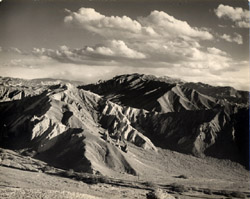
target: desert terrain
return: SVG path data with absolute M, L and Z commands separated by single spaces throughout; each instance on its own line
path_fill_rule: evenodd
M 162 78 L 138 74 L 117 76 L 110 80 L 88 85 L 68 81 L 48 79 L 42 80 L 26 80 L 1 77 L 0 94 L 1 143 L 0 160 L 0 198 L 112 198 L 116 199 L 123 198 L 180 198 L 250 198 L 249 182 L 248 137 L 248 92 L 236 90 L 230 87 L 214 87 L 200 83 L 188 83 L 178 79 Z

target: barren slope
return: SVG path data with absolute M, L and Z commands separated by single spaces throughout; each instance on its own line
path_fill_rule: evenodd
M 104 102 L 99 96 L 88 91 L 80 90 L 70 84 L 54 86 L 40 94 L 29 98 L 24 97 L 20 100 L 2 103 L 0 107 L 1 111 L 0 115 L 2 124 L 1 139 L 3 145 L 8 148 L 17 149 L 26 149 L 30 151 L 35 151 L 35 157 L 43 159 L 52 164 L 64 168 L 72 168 L 79 171 L 98 172 L 105 174 L 115 171 L 136 174 L 136 168 L 131 167 L 133 160 L 121 149 L 124 143 L 118 144 L 111 137 L 109 142 L 103 139 L 104 131 L 100 123 L 104 125 L 109 125 L 110 134 L 117 126 L 122 132 L 123 139 L 149 150 L 157 150 L 149 139 L 132 127 L 128 119 L 123 115 L 119 106 L 111 102 L 106 103 L 104 108 L 100 105 Z
M 1 135 L 0 139 L 2 147 L 17 150 L 22 153 L 27 153 L 52 165 L 60 168 L 112 176 L 116 176 L 125 174 L 149 177 L 151 181 L 155 176 L 160 179 L 166 179 L 167 174 L 176 175 L 187 174 L 191 176 L 193 172 L 197 172 L 197 178 L 203 175 L 207 179 L 211 173 L 204 174 L 203 169 L 208 163 L 207 170 L 216 173 L 222 168 L 225 160 L 225 165 L 231 164 L 231 161 L 238 162 L 247 167 L 248 163 L 248 104 L 241 103 L 229 102 L 226 98 L 206 95 L 186 86 L 181 80 L 161 79 L 149 76 L 135 74 L 116 77 L 109 81 L 93 85 L 77 87 L 69 83 L 47 84 L 34 87 L 28 82 L 21 86 L 4 83 L 0 107 L 0 119 Z M 234 173 L 230 181 L 246 179 L 246 169 L 234 162 L 233 166 L 226 167 L 225 171 L 232 169 L 240 168 L 239 172 Z M 221 177 L 224 183 L 228 179 L 224 171 Z M 200 169 L 191 167 L 192 164 L 203 165 Z M 164 149 L 168 149 L 189 155 L 177 154 Z M 10 94 L 13 90 L 17 89 L 20 94 Z M 210 161 L 208 157 L 223 159 Z M 182 167 L 181 164 L 190 165 L 190 167 Z

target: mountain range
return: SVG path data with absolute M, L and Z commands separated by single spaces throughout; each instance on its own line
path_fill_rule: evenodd
M 54 166 L 79 171 L 109 175 L 113 172 L 137 175 L 146 167 L 140 161 L 136 154 L 142 150 L 144 154 L 159 154 L 164 149 L 201 158 L 209 157 L 237 162 L 249 169 L 249 92 L 237 90 L 231 87 L 217 87 L 201 83 L 192 83 L 167 77 L 158 77 L 140 74 L 119 75 L 107 81 L 99 81 L 95 84 L 86 84 L 64 80 L 43 79 L 35 80 L 28 80 L 0 77 L 0 137 L 1 147 L 19 151 L 22 154 L 30 154 L 35 158 L 40 159 Z

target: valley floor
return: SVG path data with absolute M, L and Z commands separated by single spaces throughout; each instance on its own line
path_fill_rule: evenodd
M 22 156 L 15 152 L 3 149 L 1 150 L 0 173 L 0 198 L 20 198 L 45 199 L 49 198 L 68 199 L 73 198 L 96 199 L 103 198 L 112 199 L 129 198 L 146 199 L 149 192 L 155 189 L 160 189 L 176 198 L 182 199 L 199 198 L 245 198 L 250 196 L 249 183 L 249 172 L 238 164 L 228 161 L 209 158 L 201 159 L 167 150 L 160 150 L 157 154 L 130 145 L 130 153 L 136 157 L 137 163 L 141 169 L 139 174 L 136 176 L 114 173 L 108 177 L 103 177 L 104 180 L 86 182 L 86 180 L 81 180 L 75 175 L 73 171 L 66 171 L 67 175 L 62 177 L 63 170 L 51 167 L 40 161 L 26 156 Z

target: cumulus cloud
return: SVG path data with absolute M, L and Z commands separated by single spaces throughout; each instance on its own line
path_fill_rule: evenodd
M 183 21 L 176 19 L 172 16 L 171 16 L 164 12 L 155 10 L 151 12 L 149 16 L 145 17 L 140 17 L 139 20 L 142 25 L 148 27 L 152 28 L 154 31 L 160 35 L 170 37 L 176 36 L 184 38 L 196 38 L 204 40 L 211 40 L 213 37 L 209 32 L 195 27 L 191 27 L 186 21 Z
M 233 62 L 233 60 L 229 54 L 222 50 L 214 47 L 206 48 L 194 42 L 181 40 L 172 40 L 174 41 L 169 41 L 162 43 L 156 41 L 152 41 L 144 43 L 135 43 L 134 48 L 138 49 L 149 56 L 149 59 L 147 60 L 149 67 L 155 67 L 153 68 L 162 67 L 168 68 L 177 67 L 194 68 L 202 70 L 205 69 L 209 69 L 208 73 L 209 72 L 218 73 L 218 74 L 224 70 L 231 70 L 230 68 Z M 137 67 L 141 64 L 137 62 Z M 144 62 L 142 65 L 143 66 L 147 65 Z
M 23 54 L 26 52 L 21 50 L 21 49 L 15 47 L 3 48 L 5 47 L 0 47 L 0 52 L 4 52 L 4 53 L 8 52 L 18 54 Z
M 102 36 L 106 37 L 110 37 L 115 38 L 117 34 L 118 35 L 124 34 L 124 37 L 130 37 L 134 35 L 136 35 L 142 32 L 144 28 L 136 20 L 132 20 L 132 19 L 126 16 L 121 17 L 117 16 L 113 16 L 109 17 L 101 14 L 97 12 L 92 8 L 81 8 L 76 12 L 72 12 L 68 10 L 65 10 L 70 14 L 64 18 L 64 22 L 68 25 L 70 25 L 81 28 L 85 29 L 93 33 L 96 33 Z
M 86 48 L 70 50 L 71 55 L 65 55 L 64 51 L 53 52 L 69 60 L 85 60 L 80 63 L 86 63 L 86 59 L 96 58 L 94 65 L 98 60 L 103 61 L 103 58 L 110 61 L 115 60 L 115 64 L 119 63 L 123 65 L 140 68 L 144 67 L 163 68 L 188 68 L 207 72 L 219 75 L 223 70 L 230 70 L 233 63 L 232 58 L 225 52 L 216 48 L 208 48 L 204 47 L 199 44 L 199 40 L 209 40 L 213 39 L 213 35 L 208 30 L 204 28 L 191 27 L 187 22 L 176 19 L 165 12 L 157 11 L 152 11 L 147 17 L 140 17 L 134 20 L 126 16 L 121 17 L 115 16 L 106 16 L 101 14 L 90 8 L 82 8 L 75 12 L 67 10 L 68 14 L 64 19 L 66 24 L 85 29 L 93 33 L 109 38 L 109 42 L 92 47 L 87 46 Z M 242 38 L 239 34 L 235 33 L 233 37 L 222 36 L 222 39 L 240 44 L 242 43 Z M 127 59 L 125 63 L 118 57 Z
M 207 72 L 212 74 L 219 75 L 224 71 L 231 70 L 231 66 L 234 61 L 232 59 L 227 53 L 219 49 L 212 47 L 213 48 L 201 49 L 195 48 L 191 49 L 191 53 L 189 59 L 189 61 L 180 63 L 184 66 L 184 67 L 192 69 L 199 69 L 200 72 Z
M 234 36 L 231 36 L 227 34 L 222 34 L 224 35 L 220 36 L 220 38 L 225 40 L 229 42 L 234 42 L 238 44 L 243 44 L 243 39 L 241 35 L 237 33 L 234 33 Z
M 10 47 L 12 48 L 8 49 L 9 51 L 14 52 L 20 54 L 22 54 L 22 51 L 18 48 L 14 47 Z
M 106 79 L 118 74 L 131 73 L 141 73 L 152 74 L 160 76 L 173 74 L 177 77 L 189 81 L 205 81 L 212 84 L 215 80 L 226 85 L 227 78 L 225 73 L 232 74 L 236 72 L 242 71 L 243 64 L 238 61 L 234 61 L 231 55 L 221 49 L 213 47 L 208 47 L 201 45 L 208 42 L 199 42 L 203 40 L 212 40 L 214 37 L 208 29 L 202 28 L 192 27 L 185 21 L 179 20 L 165 12 L 156 11 L 152 11 L 148 16 L 140 17 L 135 20 L 127 16 L 107 16 L 100 13 L 91 8 L 81 8 L 76 13 L 66 9 L 68 14 L 64 19 L 65 24 L 83 29 L 102 37 L 103 40 L 99 40 L 100 44 L 96 44 L 80 47 L 82 48 L 71 48 L 67 46 L 62 46 L 58 49 L 34 48 L 31 53 L 17 53 L 22 50 L 16 50 L 17 54 L 23 57 L 12 59 L 6 67 L 10 67 L 10 71 L 18 75 L 20 67 L 23 67 L 23 75 L 35 77 L 41 77 L 47 74 L 51 77 L 81 80 L 87 82 L 94 82 L 100 79 Z M 236 33 L 232 35 L 223 35 L 213 34 L 218 37 L 227 41 L 242 44 L 242 36 Z M 240 75 L 234 77 L 239 79 Z M 0 68 L 1 66 L 1 56 L 0 58 Z M 30 59 L 24 57 L 25 56 L 30 57 Z
M 126 16 L 118 17 L 120 16 L 106 16 L 99 13 L 91 8 L 81 8 L 76 12 L 66 10 L 69 15 L 64 18 L 64 22 L 69 25 L 85 29 L 93 33 L 99 34 L 104 37 L 120 39 L 123 38 L 131 38 L 135 39 L 140 38 L 146 38 L 150 39 L 155 38 L 171 38 L 180 37 L 188 39 L 193 39 L 210 40 L 213 38 L 212 34 L 205 30 L 200 29 L 195 27 L 192 27 L 185 21 L 178 20 L 164 12 L 156 11 L 152 11 L 149 16 L 145 17 L 141 17 L 136 20 L 134 20 Z
M 103 55 L 100 48 L 104 47 L 113 49 L 111 40 L 105 45 L 99 45 L 91 47 L 87 46 L 81 49 L 71 49 L 66 46 L 62 46 L 57 50 L 38 48 L 33 50 L 32 54 L 20 54 L 21 57 L 9 60 L 8 64 L 2 64 L 4 60 L 0 58 L 0 71 L 3 76 L 12 76 L 26 78 L 39 78 L 46 77 L 81 80 L 86 83 L 95 82 L 101 79 L 107 79 L 119 74 L 132 73 L 142 73 L 162 76 L 166 75 L 183 79 L 187 81 L 201 81 L 207 83 L 219 85 L 230 85 L 240 89 L 246 89 L 247 82 L 249 81 L 248 70 L 248 61 L 243 62 L 235 61 L 231 58 L 229 54 L 220 49 L 213 47 L 206 48 L 193 43 L 185 42 L 170 41 L 161 45 L 157 42 L 146 43 L 139 45 L 145 50 L 141 53 L 149 55 L 142 59 L 123 58 L 127 60 L 113 60 L 114 56 L 110 55 Z M 172 53 L 171 48 L 178 54 L 175 60 L 169 60 L 170 54 Z M 114 44 L 119 43 L 117 40 Z M 136 46 L 131 47 L 133 50 Z M 185 47 L 190 45 L 191 48 Z
M 214 55 L 218 55 L 225 56 L 228 54 L 226 52 L 221 50 L 214 47 L 210 47 L 212 48 L 207 48 L 207 51 L 212 54 Z
M 164 43 L 160 43 L 157 41 L 153 41 L 130 44 L 130 48 L 124 41 L 118 40 L 110 40 L 105 44 L 97 45 L 92 47 L 86 46 L 80 49 L 70 49 L 64 45 L 57 50 L 47 49 L 42 48 L 40 49 L 35 48 L 32 54 L 44 59 L 48 58 L 56 60 L 62 63 L 70 63 L 100 66 L 113 66 L 141 68 L 188 68 L 208 72 L 212 74 L 219 75 L 224 71 L 233 70 L 232 66 L 236 64 L 231 57 L 224 51 L 214 47 L 206 48 L 201 46 L 197 43 L 192 41 L 178 40 L 169 41 Z
M 60 49 L 56 50 L 41 48 L 34 48 L 32 52 L 33 54 L 34 55 L 42 57 L 47 57 L 55 59 L 61 62 L 75 63 L 82 64 L 87 64 L 87 63 L 91 64 L 91 62 L 95 63 L 95 64 L 100 61 L 103 63 L 103 60 L 109 61 L 109 65 L 111 61 L 112 62 L 115 62 L 112 60 L 133 59 L 142 59 L 146 58 L 146 55 L 142 53 L 128 47 L 124 41 L 118 40 L 111 40 L 106 42 L 106 44 L 93 46 L 95 47 L 85 46 L 84 48 L 78 49 L 70 49 L 66 46 L 61 46 Z
M 228 19 L 235 23 L 236 26 L 242 28 L 248 28 L 250 27 L 249 22 L 249 11 L 241 8 L 239 7 L 234 7 L 236 8 L 226 5 L 220 4 L 217 9 L 214 10 L 218 18 L 223 18 Z
M 112 40 L 107 42 L 107 46 L 97 46 L 93 48 L 91 47 L 86 47 L 85 50 L 87 52 L 92 54 L 93 53 L 108 56 L 122 57 L 134 59 L 141 59 L 146 58 L 146 55 L 130 48 L 126 45 L 124 41 L 118 40 Z
M 197 43 L 182 41 L 169 41 L 162 44 L 156 41 L 149 42 L 131 45 L 134 48 L 129 48 L 126 43 L 120 40 L 112 40 L 103 45 L 97 45 L 92 47 L 86 46 L 80 49 L 70 49 L 64 45 L 57 50 L 40 48 L 42 49 L 33 48 L 33 54 L 43 59 L 53 59 L 63 63 L 70 63 L 100 66 L 129 66 L 137 68 L 141 68 L 145 67 L 150 68 L 164 68 L 183 67 L 192 69 L 207 70 L 207 68 L 210 73 L 219 74 L 223 71 L 230 70 L 233 63 L 232 58 L 226 52 L 214 47 L 208 48 L 202 47 Z
M 69 50 L 73 55 L 69 56 L 62 52 L 56 52 L 60 54 L 70 60 L 82 59 L 85 64 L 87 59 L 92 58 L 102 61 L 103 58 L 116 61 L 115 64 L 119 63 L 123 65 L 140 68 L 141 67 L 166 68 L 183 67 L 207 72 L 219 75 L 223 70 L 232 70 L 233 60 L 227 53 L 217 48 L 208 48 L 204 47 L 199 44 L 199 40 L 209 40 L 213 39 L 213 35 L 208 30 L 204 28 L 191 27 L 186 21 L 179 20 L 162 11 L 152 11 L 147 17 L 140 17 L 134 20 L 126 16 L 121 17 L 115 16 L 105 16 L 90 8 L 82 8 L 75 12 L 67 10 L 68 14 L 64 19 L 66 24 L 85 29 L 93 33 L 109 38 L 109 41 L 104 44 L 91 47 L 88 46 L 82 49 Z M 223 35 L 221 38 L 230 42 L 242 43 L 242 36 L 236 33 L 232 36 Z M 124 62 L 118 57 L 128 59 Z

